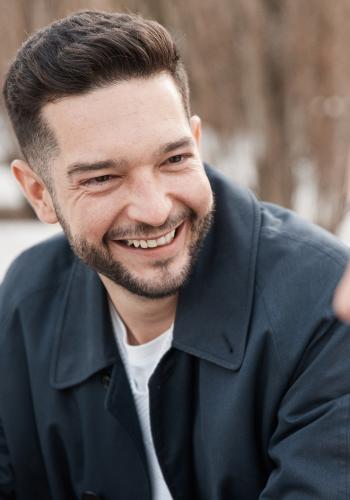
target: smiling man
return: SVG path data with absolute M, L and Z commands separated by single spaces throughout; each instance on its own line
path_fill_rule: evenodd
M 31 500 L 91 498 L 159 500 L 344 499 L 349 494 L 349 332 L 334 316 L 331 305 L 333 291 L 347 261 L 346 252 L 334 238 L 282 208 L 257 201 L 252 194 L 233 185 L 201 161 L 199 150 L 201 127 L 199 118 L 190 114 L 187 77 L 175 44 L 163 26 L 134 15 L 81 12 L 59 21 L 34 34 L 21 48 L 9 71 L 4 88 L 5 101 L 24 157 L 13 161 L 12 170 L 39 218 L 46 223 L 60 222 L 64 233 L 25 252 L 12 265 L 0 289 L 0 498 Z
M 211 220 L 212 196 L 208 180 L 200 161 L 198 150 L 200 123 L 197 117 L 188 118 L 184 111 L 183 100 L 172 77 L 163 70 L 154 75 L 124 82 L 113 82 L 107 86 L 91 91 L 88 98 L 85 94 L 66 98 L 59 102 L 49 103 L 43 108 L 42 117 L 56 138 L 60 153 L 52 160 L 52 182 L 56 196 L 52 197 L 49 222 L 58 219 L 64 228 L 73 249 L 82 260 L 99 271 L 107 289 L 111 287 L 110 296 L 124 294 L 124 290 L 152 299 L 171 296 L 171 302 L 175 304 L 175 294 L 188 275 L 191 261 Z M 14 170 L 23 185 L 32 184 L 32 170 L 22 163 L 14 162 Z M 32 198 L 40 214 L 43 201 L 41 194 Z M 113 291 L 118 284 L 119 292 Z

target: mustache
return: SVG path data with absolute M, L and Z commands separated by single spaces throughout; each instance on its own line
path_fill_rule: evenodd
M 190 209 L 186 209 L 175 215 L 171 216 L 160 226 L 155 226 L 140 222 L 133 225 L 117 228 L 113 228 L 108 231 L 103 238 L 105 242 L 109 240 L 123 240 L 136 238 L 139 239 L 146 239 L 150 236 L 154 235 L 155 230 L 159 233 L 165 233 L 169 232 L 176 227 L 186 219 L 195 220 L 196 216 L 195 212 Z

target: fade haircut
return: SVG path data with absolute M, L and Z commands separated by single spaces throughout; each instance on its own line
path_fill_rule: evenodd
M 190 116 L 188 81 L 186 73 L 177 48 L 168 31 L 158 23 L 133 14 L 109 13 L 97 11 L 81 11 L 55 22 L 33 34 L 22 46 L 8 72 L 3 89 L 6 106 L 21 149 L 25 159 L 44 180 L 49 181 L 48 162 L 59 151 L 56 138 L 44 120 L 41 112 L 44 105 L 65 97 L 81 94 L 122 81 L 126 81 L 132 78 L 146 78 L 164 71 L 171 75 L 182 97 L 186 115 Z

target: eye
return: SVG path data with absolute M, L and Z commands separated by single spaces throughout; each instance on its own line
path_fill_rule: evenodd
M 178 154 L 173 156 L 168 159 L 168 162 L 173 164 L 174 163 L 178 163 L 185 159 L 185 155 L 181 154 Z
M 185 163 L 187 159 L 191 158 L 193 156 L 192 153 L 180 153 L 182 154 L 177 154 L 170 157 L 163 163 L 172 165 L 181 164 Z
M 105 174 L 107 175 L 103 175 L 88 179 L 82 182 L 84 183 L 81 184 L 86 185 L 102 185 L 112 180 L 113 176 L 109 175 Z

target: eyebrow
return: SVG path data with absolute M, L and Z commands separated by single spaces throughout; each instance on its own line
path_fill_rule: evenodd
M 109 159 L 105 160 L 88 163 L 89 162 L 77 162 L 69 165 L 67 169 L 67 173 L 68 177 L 72 177 L 75 175 L 92 171 L 96 171 L 108 168 L 120 168 L 124 162 Z
M 172 142 L 167 143 L 159 148 L 158 151 L 159 154 L 164 154 L 169 153 L 177 149 L 184 147 L 194 147 L 195 143 L 192 137 L 193 136 L 185 136 L 180 139 Z
M 124 160 L 107 159 L 107 160 L 98 161 L 89 163 L 90 162 L 76 162 L 72 164 L 67 167 L 67 176 L 70 178 L 75 175 L 88 172 L 101 170 L 109 168 L 120 169 L 126 165 L 128 161 Z M 177 149 L 184 147 L 192 147 L 196 144 L 191 136 L 185 136 L 178 140 L 167 143 L 158 148 L 157 153 L 160 155 L 169 153 Z

